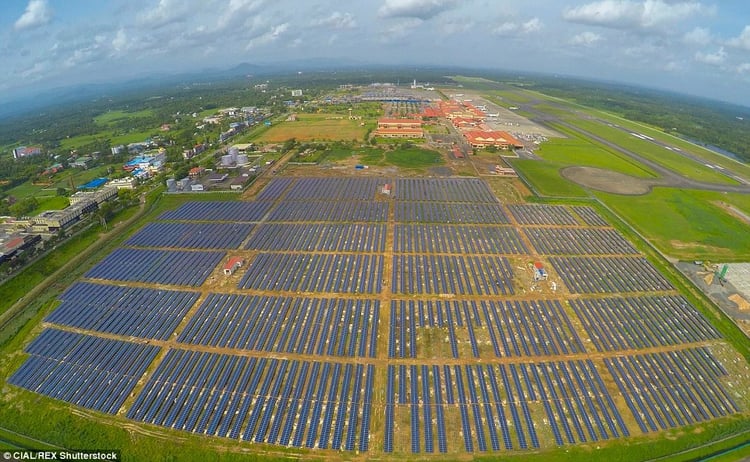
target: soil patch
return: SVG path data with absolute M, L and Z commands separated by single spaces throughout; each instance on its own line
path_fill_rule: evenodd
M 577 166 L 563 168 L 560 173 L 565 178 L 587 188 L 615 194 L 626 195 L 643 195 L 649 193 L 653 185 L 658 184 L 652 180 L 648 180 L 634 177 L 609 170 L 592 167 Z
M 736 303 L 740 311 L 750 311 L 750 302 L 749 302 L 743 297 L 738 294 L 733 294 L 728 297 L 732 302 Z

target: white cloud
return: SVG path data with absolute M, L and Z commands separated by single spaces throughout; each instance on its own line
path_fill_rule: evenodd
M 683 42 L 690 44 L 700 45 L 704 46 L 710 44 L 713 39 L 710 31 L 706 28 L 701 27 L 697 27 L 683 35 Z
M 656 28 L 675 23 L 701 13 L 711 11 L 711 9 L 704 6 L 699 2 L 693 1 L 643 0 L 636 1 L 629 0 L 602 0 L 567 9 L 563 13 L 563 19 L 572 22 L 605 27 L 625 29 L 638 28 L 643 29 Z
M 246 49 L 250 49 L 276 41 L 282 35 L 287 31 L 289 27 L 289 23 L 285 23 L 279 24 L 272 27 L 266 31 L 252 38 L 247 45 Z
M 142 12 L 138 17 L 139 22 L 150 27 L 159 27 L 173 23 L 178 23 L 182 22 L 189 16 L 192 11 L 193 7 L 190 3 L 180 0 L 159 0 L 158 4 L 154 8 Z
M 539 19 L 535 17 L 526 22 L 521 25 L 521 31 L 526 34 L 535 32 L 539 31 L 542 27 L 542 23 Z
M 222 8 L 222 13 L 217 22 L 219 28 L 223 29 L 229 26 L 243 23 L 247 18 L 249 16 L 260 11 L 265 4 L 265 0 L 230 0 L 229 3 Z
M 312 22 L 312 25 L 316 27 L 323 27 L 333 29 L 350 29 L 356 27 L 357 23 L 353 15 L 349 13 L 343 13 L 336 11 L 326 17 L 317 19 Z
M 709 53 L 697 52 L 695 55 L 695 60 L 702 63 L 712 65 L 720 65 L 726 61 L 727 54 L 723 47 L 721 47 L 714 53 Z
M 580 46 L 584 46 L 589 47 L 602 40 L 602 35 L 589 31 L 585 31 L 572 37 L 570 41 L 570 45 Z
M 24 80 L 31 81 L 36 81 L 44 77 L 47 71 L 48 66 L 43 62 L 36 62 L 30 67 L 22 70 L 19 74 Z
M 30 0 L 24 12 L 13 25 L 16 30 L 32 29 L 46 24 L 50 22 L 52 17 L 52 13 L 46 1 L 47 0 Z
M 736 70 L 738 74 L 750 74 L 750 62 L 746 62 L 739 65 Z
M 729 45 L 735 47 L 750 51 L 750 24 L 749 26 L 745 26 L 743 30 L 739 36 L 731 39 L 727 42 Z
M 119 52 L 123 51 L 127 48 L 128 44 L 128 38 L 125 30 L 121 28 L 117 32 L 115 36 L 112 40 L 111 44 L 114 51 Z
M 464 18 L 452 18 L 441 22 L 441 30 L 445 35 L 449 35 L 466 32 L 474 28 L 476 24 L 472 20 Z
M 535 17 L 524 22 L 505 22 L 495 27 L 492 31 L 493 34 L 503 36 L 507 36 L 521 34 L 530 34 L 539 31 L 543 26 L 543 25 L 540 19 Z
M 392 42 L 398 39 L 405 37 L 424 21 L 417 18 L 410 18 L 408 19 L 404 19 L 388 27 L 380 37 L 381 42 Z
M 412 18 L 417 18 L 423 20 L 429 19 L 439 14 L 444 11 L 454 8 L 459 4 L 459 0 L 386 0 L 377 12 L 379 16 L 385 18 L 399 17 Z

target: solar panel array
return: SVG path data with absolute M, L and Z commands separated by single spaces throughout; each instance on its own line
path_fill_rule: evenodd
M 713 340 L 721 337 L 714 327 L 686 300 L 680 296 L 609 298 L 571 300 L 570 303 L 599 351 L 607 351 L 655 347 Z
M 372 406 L 371 391 L 374 369 L 372 365 L 255 358 L 176 349 L 169 351 L 128 412 L 128 418 L 196 433 L 295 447 L 366 450 L 369 437 L 369 418 Z
M 428 336 L 431 329 L 446 329 L 450 345 L 450 352 L 440 352 L 438 356 L 460 358 L 461 344 L 470 346 L 471 351 L 465 353 L 477 358 L 494 355 L 498 357 L 563 355 L 581 353 L 586 351 L 569 318 L 559 301 L 480 301 L 392 301 L 390 317 L 391 321 L 389 337 L 389 358 L 420 357 L 434 357 L 437 346 L 433 344 L 430 351 L 419 351 L 417 337 L 421 335 Z M 493 350 L 485 349 L 488 336 Z
M 403 225 L 399 224 L 395 226 L 394 243 L 394 252 L 413 253 L 500 254 L 527 254 L 528 252 L 517 230 L 511 227 L 489 226 L 473 226 L 465 225 L 461 226 L 431 225 Z
M 455 294 L 512 295 L 514 290 L 512 283 L 513 271 L 506 257 L 473 257 L 430 255 L 402 255 L 394 257 L 392 283 L 393 293 L 404 294 Z
M 540 448 L 539 429 L 531 410 L 532 405 L 542 404 L 547 421 L 557 445 L 597 441 L 629 435 L 629 431 L 601 377 L 591 361 L 552 362 L 487 365 L 389 365 L 387 375 L 384 447 L 385 452 L 393 452 L 396 446 L 410 447 L 412 453 L 455 452 L 457 448 L 451 445 L 461 444 L 467 452 Z M 394 425 L 398 421 L 410 421 L 410 432 L 397 432 Z
M 30 358 L 12 375 L 9 383 L 84 407 L 113 414 L 123 410 L 129 419 L 205 435 L 300 448 L 415 454 L 523 450 L 593 442 L 665 429 L 732 414 L 742 409 L 725 388 L 727 372 L 706 342 L 720 342 L 721 336 L 645 257 L 590 206 L 502 205 L 480 179 L 367 178 L 276 178 L 251 202 L 191 202 L 161 216 L 157 222 L 147 225 L 85 275 L 97 281 L 77 282 L 60 296 L 61 304 L 44 320 L 61 328 L 46 330 L 26 348 Z M 236 276 L 210 279 L 229 253 L 246 259 Z M 531 281 L 534 260 L 549 262 L 551 270 L 548 283 Z M 60 329 L 85 329 L 90 336 Z M 385 183 L 392 186 L 390 195 L 382 193 Z
M 740 410 L 720 380 L 727 375 L 727 371 L 706 348 L 692 348 L 675 351 L 605 358 L 605 362 L 640 427 L 643 432 L 653 431 L 691 424 L 732 414 Z
M 89 330 L 127 336 L 167 340 L 199 296 L 197 292 L 152 289 L 77 282 L 59 297 L 64 302 L 44 319 L 48 322 Z
M 204 221 L 252 222 L 259 221 L 268 211 L 273 206 L 272 202 L 264 201 L 242 202 L 218 201 L 206 201 L 204 202 L 189 202 L 184 204 L 177 209 L 165 212 L 159 218 L 159 220 L 181 220 Z
M 8 379 L 8 383 L 22 387 L 47 396 L 98 411 L 114 414 L 118 411 L 160 349 L 153 346 L 103 338 L 53 329 L 46 329 L 25 349 L 32 356 Z
M 224 256 L 224 252 L 163 250 L 156 250 L 125 248 L 118 248 L 87 272 L 85 277 L 98 279 L 191 286 L 200 286 L 207 278 L 217 264 Z
M 538 228 L 531 227 L 523 229 L 535 248 L 542 255 L 631 255 L 640 253 L 621 233 L 613 229 L 587 228 L 554 228 L 546 227 Z
M 126 241 L 124 245 L 142 247 L 168 247 L 194 249 L 237 249 L 253 228 L 252 224 L 230 223 L 172 223 L 158 222 L 148 224 Z
M 285 251 L 320 251 L 359 252 L 383 252 L 385 248 L 386 231 L 385 225 L 359 223 L 313 224 L 289 224 L 272 223 L 260 225 L 246 245 L 245 249 L 254 250 Z
M 268 297 L 222 294 L 209 294 L 178 338 L 179 342 L 217 347 L 285 353 L 309 354 L 335 356 L 366 356 L 375 357 L 376 329 L 378 324 L 379 300 L 325 299 L 312 299 L 284 297 Z
M 549 257 L 550 262 L 572 293 L 602 293 L 667 291 L 675 289 L 669 282 L 649 261 L 642 257 L 607 257 L 603 258 L 583 257 Z
M 381 255 L 321 254 L 282 254 L 261 252 L 250 264 L 239 284 L 242 289 L 303 292 L 350 293 L 379 293 L 382 284 L 383 260 Z

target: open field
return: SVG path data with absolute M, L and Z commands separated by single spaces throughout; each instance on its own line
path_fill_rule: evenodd
M 566 118 L 567 122 L 588 132 L 602 137 L 616 144 L 621 147 L 636 153 L 690 179 L 708 182 L 730 184 L 738 184 L 736 181 L 712 169 L 685 157 L 685 156 L 657 145 L 647 140 L 643 140 L 635 137 L 630 134 L 598 122 L 581 120 L 577 118 Z
M 275 124 L 258 137 L 255 141 L 278 143 L 293 138 L 299 141 L 304 141 L 362 140 L 367 132 L 368 126 L 361 126 L 362 120 L 349 120 L 347 116 L 332 114 L 312 114 L 298 113 L 296 121 L 291 122 L 283 121 Z
M 722 259 L 729 261 L 747 261 L 750 257 L 750 235 L 747 231 L 747 225 L 712 203 L 712 201 L 733 200 L 725 194 L 667 188 L 655 188 L 650 194 L 638 197 L 637 201 L 625 196 L 597 192 L 594 194 L 650 240 L 659 249 L 671 256 L 684 259 L 699 259 L 703 258 Z M 748 198 L 744 196 L 738 196 L 747 204 Z
M 555 138 L 543 143 L 535 153 L 546 160 L 562 165 L 579 165 L 604 168 L 628 175 L 646 178 L 653 178 L 657 175 L 646 167 L 619 153 L 614 152 L 572 133 L 567 133 L 570 138 Z M 564 127 L 554 127 L 561 132 L 567 132 Z
M 106 177 L 109 168 L 121 168 L 120 165 L 115 164 L 107 166 L 100 166 L 86 170 L 78 169 L 69 169 L 61 171 L 53 177 L 54 183 L 50 185 L 35 185 L 30 180 L 9 190 L 7 194 L 16 198 L 35 197 L 41 202 L 50 201 L 49 197 L 56 195 L 56 188 L 64 188 L 70 191 L 71 185 L 71 180 L 76 187 L 89 181 L 95 178 Z M 58 201 L 51 201 L 51 205 L 62 203 Z M 40 210 L 47 210 L 40 205 Z
M 385 153 L 386 162 L 390 164 L 403 168 L 424 168 L 442 164 L 444 163 L 442 155 L 435 151 L 414 147 L 410 148 L 399 148 Z
M 159 132 L 157 128 L 141 131 L 136 131 L 128 133 L 122 133 L 107 129 L 101 129 L 98 133 L 91 135 L 82 135 L 64 139 L 60 141 L 60 148 L 63 150 L 69 150 L 76 149 L 82 146 L 101 140 L 109 140 L 109 143 L 113 146 L 122 144 L 126 145 L 130 143 L 141 142 Z
M 145 118 L 153 116 L 154 112 L 150 108 L 145 110 L 130 112 L 120 110 L 107 112 L 95 117 L 94 120 L 96 124 L 106 126 L 121 122 L 139 118 Z
M 540 195 L 551 197 L 588 197 L 589 195 L 582 187 L 566 179 L 560 175 L 560 170 L 567 165 L 561 163 L 523 159 L 511 160 L 512 167 L 517 170 L 531 185 Z

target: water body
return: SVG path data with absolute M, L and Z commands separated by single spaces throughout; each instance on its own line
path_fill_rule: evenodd
M 734 153 L 713 145 L 708 144 L 686 137 L 682 136 L 681 138 L 685 140 L 705 148 L 710 150 L 716 153 L 740 162 L 744 162 L 744 160 Z

